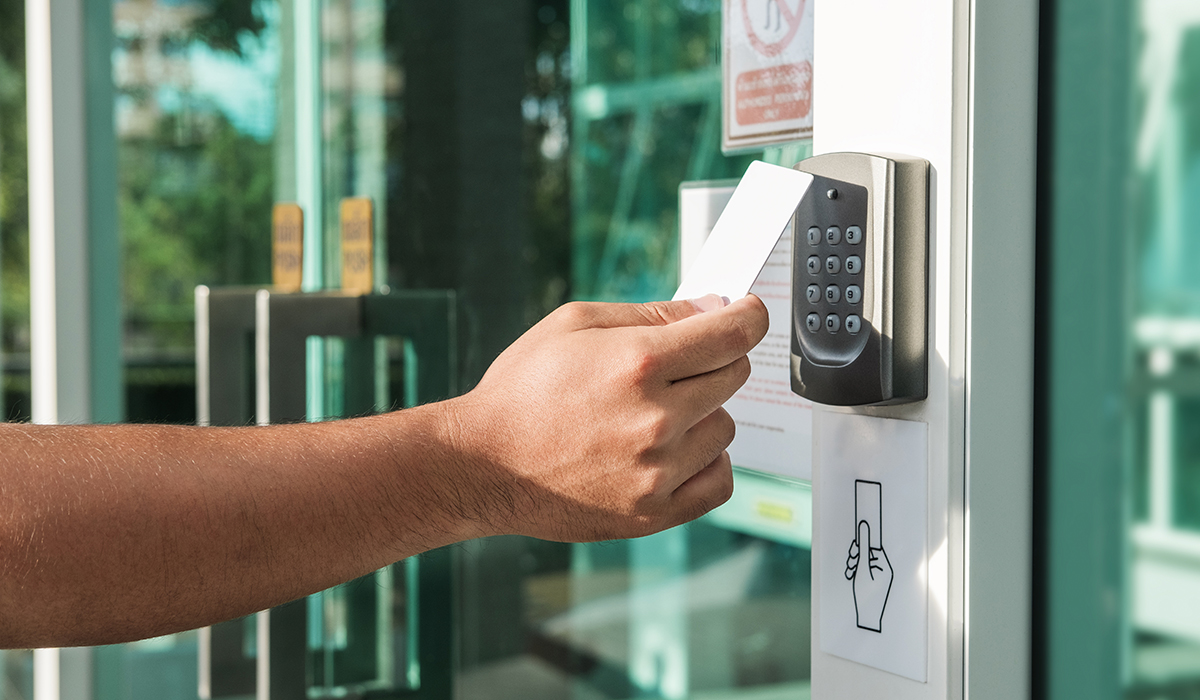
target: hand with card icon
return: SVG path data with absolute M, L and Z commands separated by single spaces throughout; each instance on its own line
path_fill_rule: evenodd
M 850 545 L 846 566 L 845 577 L 853 582 L 853 589 L 858 627 L 872 631 L 881 632 L 881 622 L 894 576 L 892 567 L 885 551 L 882 547 L 872 547 L 870 525 L 864 520 L 858 524 L 858 536 Z M 864 543 L 867 556 L 866 566 L 860 566 Z

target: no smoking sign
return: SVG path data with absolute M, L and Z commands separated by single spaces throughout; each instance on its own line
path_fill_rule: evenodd
M 812 112 L 813 0 L 723 0 L 724 55 L 723 66 L 723 150 L 727 152 L 760 148 L 810 137 L 812 133 Z

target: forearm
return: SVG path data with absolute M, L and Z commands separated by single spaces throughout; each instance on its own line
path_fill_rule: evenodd
M 734 420 L 720 407 L 749 376 L 748 351 L 763 337 L 769 324 L 763 304 L 751 296 L 726 307 L 714 296 L 702 306 L 685 301 L 639 305 L 571 304 L 551 314 L 500 355 L 473 391 L 449 401 L 381 416 L 329 423 L 253 428 L 0 425 L 0 647 L 111 643 L 183 630 L 254 612 L 346 581 L 408 556 L 461 540 L 504 532 L 571 542 L 639 537 L 694 519 L 730 498 L 734 482 L 726 448 L 734 436 Z
M 93 644 L 127 640 L 196 627 L 263 609 L 325 588 L 419 552 L 486 533 L 478 499 L 463 493 L 464 456 L 455 444 L 453 412 L 448 402 L 377 417 L 323 424 L 245 428 L 196 428 L 157 426 L 1 426 L 0 439 L 0 647 Z

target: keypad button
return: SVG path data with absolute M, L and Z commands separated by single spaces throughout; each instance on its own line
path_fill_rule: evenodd
M 831 245 L 836 245 L 840 244 L 842 236 L 840 228 L 836 226 L 831 226 L 826 229 L 826 242 Z
M 828 314 L 825 319 L 825 328 L 831 333 L 836 333 L 840 327 L 840 319 L 838 315 L 834 314 Z
M 821 297 L 821 292 L 819 286 L 815 284 L 807 286 L 806 293 L 806 297 L 809 303 L 815 303 L 819 301 Z
M 851 334 L 857 334 L 861 329 L 861 321 L 859 316 L 855 315 L 847 315 L 845 322 L 845 329 Z
M 860 256 L 849 256 L 846 260 L 846 271 L 850 274 L 857 274 L 861 272 L 862 268 L 862 262 Z
M 841 268 L 841 260 L 836 256 L 829 256 L 826 260 L 825 265 L 826 273 L 835 274 L 839 272 Z
M 815 313 L 809 313 L 806 318 L 806 327 L 811 332 L 815 332 L 820 329 L 821 323 L 819 315 Z
M 821 267 L 821 263 L 818 256 L 810 256 L 807 260 L 807 269 L 810 274 L 816 274 L 820 272 Z
M 860 227 L 856 225 L 853 225 L 846 228 L 845 235 L 845 239 L 847 243 L 852 245 L 862 243 L 862 231 Z
M 819 245 L 821 238 L 821 232 L 819 228 L 814 226 L 807 229 L 807 240 L 810 245 Z
M 861 300 L 861 288 L 857 285 L 849 285 L 845 291 L 845 297 L 848 304 L 858 304 Z
M 841 292 L 839 287 L 835 285 L 826 286 L 825 297 L 826 301 L 830 303 L 836 303 L 840 300 Z

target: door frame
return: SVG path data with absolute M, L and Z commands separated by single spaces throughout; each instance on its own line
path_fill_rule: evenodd
M 900 700 L 1029 698 L 1031 665 L 1034 258 L 1036 190 L 1038 3 L 1034 0 L 999 3 L 968 1 L 897 3 L 884 0 L 844 0 L 815 5 L 814 154 L 842 151 L 894 152 L 923 157 L 931 162 L 929 398 L 908 406 L 853 409 L 853 413 L 926 422 L 929 430 L 928 541 L 928 681 L 920 683 L 824 653 L 820 646 L 819 550 L 826 546 L 844 549 L 844 541 L 826 543 L 814 528 L 813 696 L 821 698 L 885 697 Z M 814 465 L 814 489 L 820 490 L 820 463 Z

